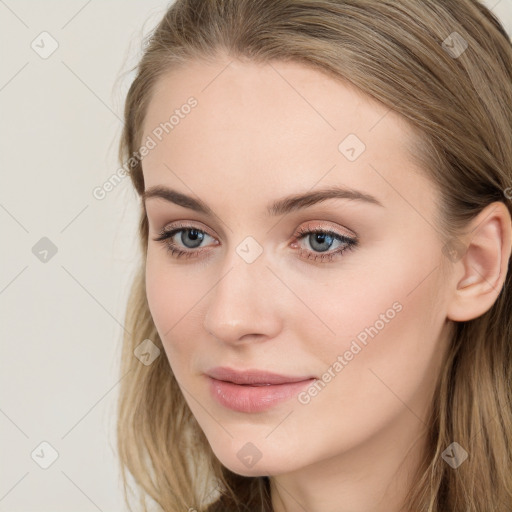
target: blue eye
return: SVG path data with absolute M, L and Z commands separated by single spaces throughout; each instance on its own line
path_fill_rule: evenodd
M 358 239 L 348 237 L 329 229 L 309 229 L 301 228 L 294 234 L 294 241 L 293 245 L 296 246 L 298 241 L 303 239 L 307 240 L 311 249 L 305 249 L 299 245 L 298 252 L 301 257 L 308 260 L 323 261 L 331 261 L 342 254 L 345 250 L 355 248 L 358 244 Z M 153 240 L 163 242 L 173 258 L 183 258 L 199 257 L 201 253 L 208 250 L 199 246 L 209 237 L 216 241 L 214 237 L 194 226 L 188 225 L 181 225 L 166 231 L 167 230 L 163 230 L 158 237 Z M 329 250 L 337 241 L 338 245 L 335 250 Z M 179 244 L 173 239 L 179 234 Z
M 306 239 L 313 251 L 299 248 L 299 253 L 304 256 L 309 260 L 332 261 L 346 250 L 355 248 L 359 242 L 356 239 L 345 236 L 329 229 L 310 229 L 300 228 L 295 236 L 297 240 Z M 336 241 L 339 243 L 338 249 L 332 251 L 328 251 Z
M 184 257 L 196 257 L 198 252 L 204 252 L 195 250 L 194 249 L 198 248 L 205 239 L 207 237 L 214 238 L 202 230 L 200 230 L 193 226 L 180 226 L 170 230 L 163 230 L 158 238 L 153 240 L 163 242 L 166 247 L 173 257 L 177 258 Z M 179 240 L 186 250 L 184 250 L 172 239 L 180 232 Z
M 198 247 L 205 238 L 205 233 L 197 229 L 193 228 L 194 229 L 188 229 L 177 231 L 179 232 L 181 231 L 180 241 L 189 249 L 193 249 Z M 186 245 L 189 243 L 189 239 L 191 241 L 191 245 Z

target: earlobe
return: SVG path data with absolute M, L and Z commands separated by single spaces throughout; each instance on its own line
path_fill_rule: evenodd
M 494 202 L 488 206 L 472 221 L 459 244 L 463 244 L 467 248 L 460 259 L 452 262 L 452 273 L 454 285 L 452 294 L 447 307 L 447 318 L 454 321 L 468 321 L 483 315 L 492 307 L 501 291 L 505 281 L 512 248 L 511 241 L 512 223 L 510 213 L 503 202 Z

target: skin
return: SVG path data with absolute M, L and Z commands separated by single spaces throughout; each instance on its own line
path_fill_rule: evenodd
M 146 281 L 149 306 L 172 369 L 190 407 L 218 459 L 232 471 L 246 476 L 271 475 L 273 505 L 276 511 L 399 512 L 425 447 L 424 431 L 437 376 L 446 352 L 452 323 L 478 317 L 492 306 L 504 281 L 511 250 L 511 218 L 503 202 L 490 204 L 467 229 L 465 256 L 453 262 L 442 254 L 443 245 L 433 220 L 438 192 L 409 158 L 405 144 L 414 133 L 402 118 L 349 85 L 297 63 L 255 64 L 220 55 L 214 63 L 192 61 L 160 78 L 146 114 L 143 139 L 193 95 L 199 103 L 142 161 L 146 188 L 162 184 L 207 203 L 215 215 L 206 215 L 155 197 L 145 201 L 150 228 L 147 254 Z M 357 335 L 372 325 L 397 302 L 403 307 L 307 405 L 294 398 L 261 413 L 241 413 L 225 408 L 212 399 L 204 372 L 214 366 L 264 369 L 287 375 L 321 377 L 346 352 Z M 274 200 L 332 185 L 348 187 L 374 195 L 384 206 L 336 198 L 278 217 L 267 216 L 265 206 Z M 323 254 L 307 235 L 300 239 L 293 237 L 299 227 L 330 228 L 345 236 L 358 235 L 359 245 L 324 263 L 307 258 Z M 181 250 L 196 251 L 196 258 L 174 258 L 157 238 L 163 228 L 171 229 L 178 220 L 208 234 L 197 250 L 185 230 L 185 247 L 179 233 L 172 239 Z M 348 134 L 355 134 L 367 147 L 352 163 L 337 148 Z M 255 239 L 264 252 L 249 264 L 235 250 L 248 235 Z M 249 469 L 236 454 L 249 441 L 262 453 L 261 459 Z M 322 245 L 332 252 L 344 244 L 335 241 Z

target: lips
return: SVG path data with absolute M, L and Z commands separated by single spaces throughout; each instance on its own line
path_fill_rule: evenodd
M 262 412 L 290 399 L 295 396 L 314 381 L 314 377 L 307 377 L 288 376 L 260 370 L 249 370 L 241 372 L 226 367 L 218 367 L 207 371 L 211 396 L 222 406 L 235 411 L 245 413 L 255 413 Z
M 313 378 L 312 376 L 288 376 L 275 373 L 264 370 L 250 369 L 251 370 L 239 371 L 225 367 L 215 367 L 206 372 L 208 376 L 220 381 L 231 382 L 235 384 L 256 386 L 273 385 L 285 384 L 304 381 Z

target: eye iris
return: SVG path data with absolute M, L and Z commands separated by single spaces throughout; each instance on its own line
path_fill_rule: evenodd
M 309 240 L 312 248 L 321 252 L 328 250 L 331 245 L 333 241 L 333 237 L 328 234 L 318 233 L 314 233 L 309 236 Z M 328 247 L 321 247 L 323 246 L 318 247 L 318 244 L 326 243 L 327 242 Z
M 204 233 L 196 229 L 184 229 L 181 234 L 181 241 L 186 247 L 191 248 L 195 248 L 199 246 L 204 238 Z M 192 245 L 188 245 L 190 240 L 192 240 Z M 189 240 L 186 239 L 187 232 Z

